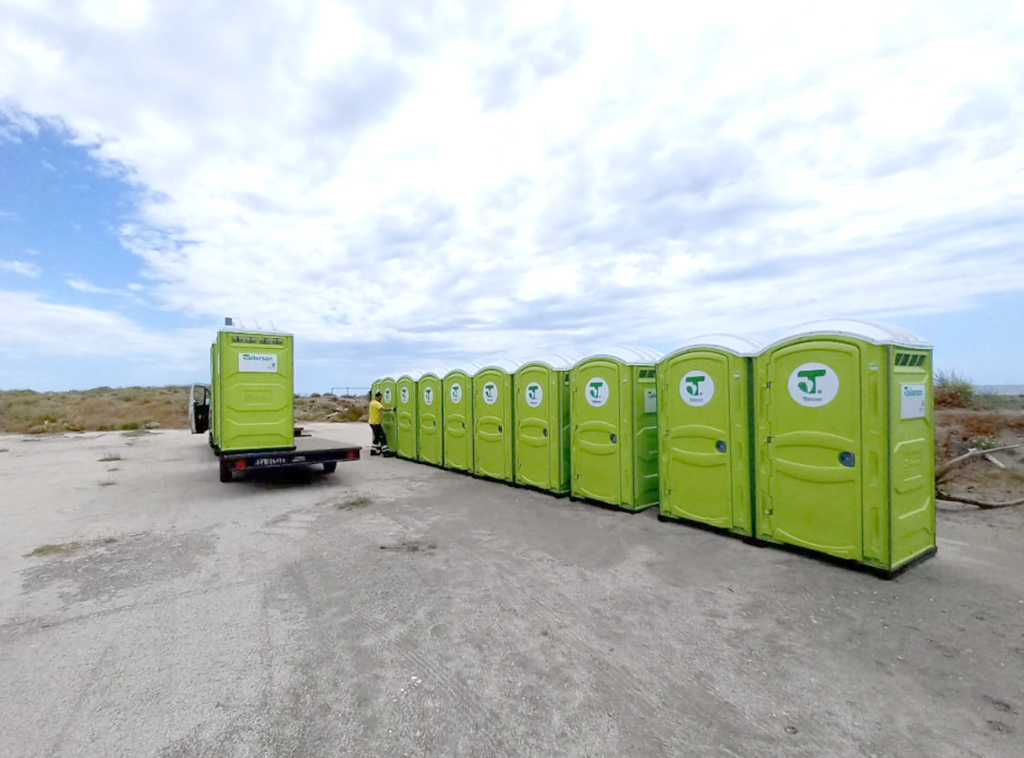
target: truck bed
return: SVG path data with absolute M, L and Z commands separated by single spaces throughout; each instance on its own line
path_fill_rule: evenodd
M 325 473 L 332 473 L 335 469 L 338 461 L 359 460 L 361 447 L 357 445 L 303 435 L 294 438 L 295 448 L 290 450 L 263 450 L 226 452 L 220 454 L 220 473 L 222 482 L 231 482 L 235 474 L 251 470 L 263 470 L 282 469 L 311 464 L 323 464 Z

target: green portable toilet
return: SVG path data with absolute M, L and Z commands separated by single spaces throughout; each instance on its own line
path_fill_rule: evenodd
M 259 450 L 294 449 L 293 335 L 277 332 L 251 331 L 225 327 L 219 331 L 211 353 L 213 370 L 212 385 L 214 416 L 214 448 L 219 453 Z
M 764 341 L 733 335 L 708 335 L 693 339 L 661 360 L 657 365 L 660 491 L 659 518 L 697 522 L 752 537 L 754 520 L 753 479 L 754 475 L 752 405 L 753 357 L 763 349 Z
M 452 369 L 443 377 L 442 384 L 444 431 L 443 435 L 444 467 L 460 471 L 472 471 L 474 458 L 474 444 L 472 376 L 480 366 L 471 365 L 461 368 Z
M 422 374 L 420 370 L 414 370 L 399 376 L 396 380 L 396 408 L 398 444 L 395 449 L 398 456 L 410 460 L 416 460 L 418 455 L 418 381 Z
M 657 505 L 659 496 L 658 469 L 656 364 L 661 354 L 646 348 L 615 348 L 578 361 L 570 372 L 571 402 L 571 496 L 615 506 L 625 510 L 638 511 Z
M 395 408 L 396 389 L 394 379 L 390 377 L 383 377 L 373 382 L 370 391 L 371 401 L 379 391 L 382 396 L 382 403 L 389 408 Z M 397 450 L 397 412 L 385 412 L 382 417 L 382 424 L 387 440 L 389 449 Z
M 889 575 L 911 562 L 935 552 L 934 435 L 931 346 L 913 333 L 891 325 L 854 321 L 823 321 L 799 327 L 765 349 L 756 360 L 758 461 L 757 468 L 757 537 L 765 541 L 787 544 L 857 562 Z
M 515 397 L 514 415 L 515 419 L 514 455 L 515 463 L 515 483 L 560 495 L 568 494 L 570 490 L 570 447 L 569 414 L 570 400 L 569 371 L 578 358 L 562 355 L 550 355 L 529 361 L 518 368 L 513 377 Z
M 382 423 L 387 439 L 389 448 L 397 451 L 398 439 L 398 424 L 396 412 L 385 412 L 382 418 Z M 382 401 L 386 407 L 394 409 L 396 405 L 396 383 L 393 377 L 383 377 L 378 382 L 378 388 L 382 395 Z
M 447 372 L 447 368 L 425 372 L 418 380 L 418 447 L 417 460 L 434 465 L 441 465 L 443 461 L 443 411 L 442 378 Z
M 513 418 L 514 398 L 512 390 L 512 377 L 518 367 L 517 363 L 507 360 L 498 360 L 479 369 L 473 377 L 474 453 L 474 472 L 480 476 L 498 480 L 512 482 L 514 475 L 513 440 L 514 435 Z

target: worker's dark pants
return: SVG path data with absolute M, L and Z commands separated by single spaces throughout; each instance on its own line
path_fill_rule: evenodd
M 379 450 L 387 450 L 387 441 L 385 432 L 382 424 L 370 424 L 373 434 L 373 447 Z

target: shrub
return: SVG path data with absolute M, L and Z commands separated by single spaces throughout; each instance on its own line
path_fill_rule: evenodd
M 970 408 L 975 394 L 975 389 L 972 383 L 964 377 L 957 375 L 955 371 L 946 372 L 941 370 L 936 372 L 935 378 L 934 397 L 936 407 L 955 408 Z

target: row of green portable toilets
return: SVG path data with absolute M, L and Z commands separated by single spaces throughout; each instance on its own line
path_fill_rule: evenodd
M 578 361 L 559 355 L 518 365 L 504 362 L 481 367 L 408 374 L 374 383 L 397 413 L 384 415 L 399 456 L 633 511 L 659 506 L 659 518 L 704 524 L 764 542 L 786 544 L 859 562 L 888 574 L 935 550 L 934 453 L 931 346 L 909 331 L 888 325 L 834 320 L 801 327 L 769 345 L 744 337 L 725 335 L 697 338 L 664 357 L 642 348 L 619 348 Z

